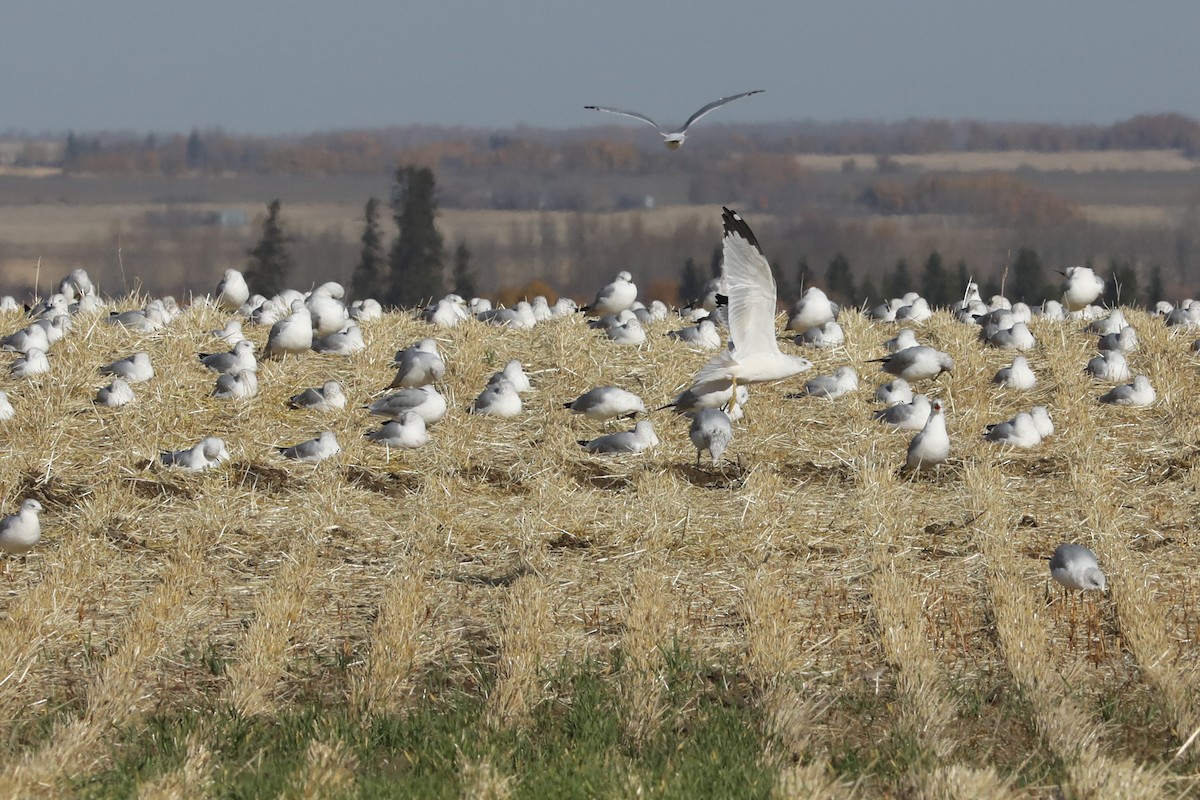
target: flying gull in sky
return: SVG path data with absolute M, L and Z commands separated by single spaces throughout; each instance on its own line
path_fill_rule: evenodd
M 704 106 L 693 114 L 680 128 L 669 131 L 663 130 L 654 120 L 647 116 L 636 112 L 609 107 L 595 106 L 585 106 L 585 109 L 596 110 L 625 116 L 640 120 L 650 124 L 664 137 L 664 144 L 670 149 L 678 149 L 684 142 L 687 131 L 691 125 L 707 114 L 719 107 L 740 98 L 763 92 L 765 90 L 755 90 L 721 98 Z

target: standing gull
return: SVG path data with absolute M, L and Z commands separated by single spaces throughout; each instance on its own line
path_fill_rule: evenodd
M 39 541 L 41 533 L 39 514 L 43 509 L 39 501 L 33 498 L 24 500 L 17 514 L 7 516 L 0 520 L 0 551 L 10 554 L 22 554 L 28 552 Z
M 699 466 L 701 453 L 708 449 L 715 467 L 732 439 L 733 434 L 730 419 L 724 411 L 714 408 L 706 408 L 694 413 L 689 431 L 689 438 L 697 449 L 696 467 Z
M 1088 548 L 1077 544 L 1065 543 L 1058 546 L 1049 561 L 1051 575 L 1054 580 L 1066 588 L 1085 591 L 1106 589 L 1106 579 L 1099 567 L 1095 554 Z
M 719 107 L 740 98 L 763 92 L 765 90 L 754 90 L 730 96 L 721 98 L 704 106 L 693 114 L 680 128 L 666 132 L 651 118 L 640 113 L 610 107 L 592 106 L 585 106 L 585 109 L 603 111 L 633 118 L 647 123 L 656 128 L 660 135 L 664 137 L 664 144 L 670 149 L 678 149 L 683 143 L 686 137 L 686 133 L 690 126 L 704 116 Z
M 907 452 L 906 469 L 919 473 L 929 467 L 937 467 L 947 459 L 950 451 L 950 441 L 947 433 L 943 411 L 943 404 L 939 399 L 932 402 L 930 415 L 923 429 L 911 441 Z
M 777 296 L 776 284 L 770 266 L 749 226 L 736 212 L 723 207 L 723 276 L 728 287 L 728 327 L 730 336 L 728 346 L 700 369 L 693 379 L 692 390 L 710 384 L 731 384 L 736 392 L 737 385 L 781 380 L 811 369 L 812 363 L 807 359 L 781 353 L 776 340 L 775 319 Z M 737 407 L 735 394 L 730 411 Z

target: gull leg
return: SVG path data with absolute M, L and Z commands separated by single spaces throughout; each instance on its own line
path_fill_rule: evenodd
M 737 383 L 736 378 L 731 378 L 731 394 L 730 399 L 726 406 L 726 413 L 731 417 L 737 409 Z

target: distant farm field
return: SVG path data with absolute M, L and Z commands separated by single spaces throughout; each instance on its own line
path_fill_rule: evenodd
M 705 357 L 664 336 L 671 323 L 653 324 L 644 348 L 619 348 L 572 317 L 518 332 L 474 323 L 438 332 L 401 313 L 366 328 L 367 350 L 347 359 L 310 353 L 260 365 L 260 395 L 233 404 L 211 398 L 213 377 L 196 361 L 225 317 L 198 304 L 159 334 L 138 334 L 86 317 L 52 350 L 52 373 L 39 380 L 0 379 L 17 414 L 3 429 L 0 509 L 9 514 L 27 496 L 44 503 L 43 542 L 26 557 L 4 558 L 0 595 L 0 796 L 144 797 L 1125 797 L 1180 796 L 1196 791 L 1200 579 L 1195 520 L 1200 512 L 1200 408 L 1192 343 L 1136 309 L 1126 312 L 1143 342 L 1129 362 L 1158 388 L 1158 402 L 1145 410 L 1104 407 L 1082 368 L 1096 343 L 1076 322 L 1031 324 L 1042 346 L 1028 354 L 1040 385 L 1026 394 L 996 389 L 989 380 L 1013 355 L 980 346 L 976 331 L 939 312 L 917 335 L 955 356 L 954 372 L 922 388 L 946 402 L 953 458 L 938 474 L 913 478 L 900 472 L 909 436 L 871 420 L 881 345 L 895 330 L 846 313 L 844 349 L 805 352 L 821 374 L 848 363 L 859 370 L 862 388 L 837 402 L 794 396 L 805 378 L 755 390 L 723 463 L 697 465 L 685 421 L 664 410 L 650 413 L 663 443 L 643 456 L 593 457 L 578 446 L 605 426 L 569 415 L 561 405 L 597 384 L 621 384 L 659 407 L 683 387 Z M 380 423 L 360 408 L 390 383 L 395 350 L 434 334 L 449 366 L 443 388 L 451 408 L 422 450 L 390 452 L 363 437 Z M 465 413 L 489 375 L 513 357 L 524 361 L 535 385 L 519 418 L 505 421 Z M 1110 594 L 1068 597 L 1048 579 L 1047 557 L 1065 540 L 1093 547 L 1109 578 Z M 140 349 L 150 353 L 156 375 L 124 409 L 94 408 L 98 366 Z M 1048 406 L 1058 431 L 1033 451 L 986 444 L 983 429 L 1037 403 Z M 190 446 L 209 434 L 225 438 L 233 459 L 207 473 L 179 473 L 158 464 L 158 453 Z M 287 409 L 287 397 L 333 377 L 346 387 L 348 409 L 328 415 Z M 309 438 L 332 429 L 344 453 L 317 466 L 285 462 L 273 448 Z M 25 323 L 11 312 L 0 319 L 4 335 Z

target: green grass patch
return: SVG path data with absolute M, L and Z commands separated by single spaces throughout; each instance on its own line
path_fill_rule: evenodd
M 455 798 L 462 792 L 464 763 L 487 761 L 501 775 L 511 776 L 513 798 L 584 798 L 629 796 L 639 785 L 647 796 L 667 798 L 752 798 L 769 796 L 775 771 L 763 763 L 760 712 L 737 687 L 736 675 L 714 674 L 677 658 L 673 659 L 667 710 L 661 732 L 636 746 L 624 734 L 617 682 L 611 669 L 593 663 L 568 667 L 547 678 L 555 686 L 550 699 L 536 707 L 526 728 L 498 732 L 486 728 L 484 694 L 447 687 L 407 713 L 378 717 L 363 725 L 343 706 L 314 701 L 291 707 L 273 718 L 241 719 L 223 710 L 184 710 L 145 719 L 113 740 L 110 768 L 83 779 L 74 787 L 79 797 L 110 798 L 135 796 L 138 785 L 183 765 L 188 734 L 201 730 L 216 763 L 213 797 L 249 798 L 279 795 L 304 767 L 307 747 L 315 740 L 340 739 L 357 758 L 355 796 L 363 798 Z

